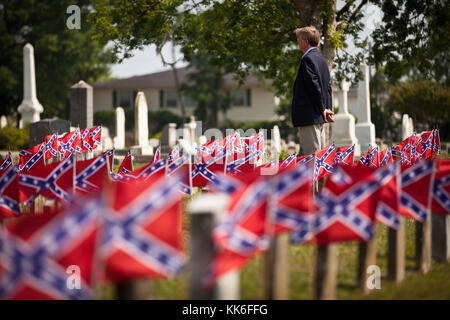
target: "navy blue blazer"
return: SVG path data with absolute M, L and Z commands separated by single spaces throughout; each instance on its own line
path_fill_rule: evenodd
M 313 48 L 302 58 L 293 89 L 293 96 L 291 108 L 291 114 L 294 127 L 307 126 L 315 124 L 320 124 L 325 122 L 322 115 L 325 108 L 332 110 L 332 91 L 330 83 L 330 75 L 327 64 L 324 58 L 317 48 Z

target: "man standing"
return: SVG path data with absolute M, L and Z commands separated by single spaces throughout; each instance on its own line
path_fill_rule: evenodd
M 334 122 L 334 114 L 332 110 L 332 94 L 330 82 L 330 75 L 327 64 L 324 58 L 317 48 L 320 40 L 320 35 L 318 31 L 314 26 L 295 29 L 299 49 L 304 53 L 301 60 L 296 80 L 294 84 L 294 89 L 291 109 L 292 119 L 294 127 L 299 127 L 299 134 L 301 151 L 302 155 L 311 154 L 325 147 L 325 136 L 323 123 Z

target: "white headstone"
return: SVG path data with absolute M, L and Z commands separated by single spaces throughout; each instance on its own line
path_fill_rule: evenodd
M 8 123 L 7 120 L 6 116 L 2 115 L 0 119 L 0 128 L 2 128 L 6 127 Z
M 368 150 L 369 145 L 374 146 L 376 145 L 375 138 L 375 127 L 373 123 L 371 123 L 370 100 L 369 81 L 369 69 L 367 64 L 361 64 L 361 70 L 363 74 L 363 80 L 359 82 L 357 93 L 357 107 L 358 111 L 357 114 L 358 122 L 356 125 L 355 130 L 356 136 L 359 142 L 362 151 Z
M 337 104 L 339 108 L 338 114 L 335 115 L 335 122 L 331 125 L 333 125 L 332 135 L 332 139 L 337 147 L 339 147 L 355 145 L 355 150 L 354 152 L 355 156 L 359 156 L 361 152 L 359 143 L 355 133 L 355 120 L 354 116 L 348 113 L 348 101 L 347 96 L 349 89 L 349 84 L 344 80 L 341 84 L 341 89 L 334 92 L 337 97 Z
M 124 109 L 121 107 L 117 107 L 115 111 L 116 121 L 116 135 L 114 139 L 114 145 L 115 149 L 125 149 L 125 116 Z
M 40 121 L 40 115 L 43 111 L 43 107 L 39 102 L 37 98 L 36 89 L 35 73 L 34 50 L 31 44 L 27 43 L 24 47 L 23 52 L 23 92 L 24 94 L 22 102 L 18 108 L 18 112 L 21 114 L 21 118 L 19 126 L 23 128 L 27 122 L 30 123 Z
M 195 133 L 197 126 L 196 119 L 195 121 L 195 116 L 192 116 L 191 115 L 189 124 L 188 124 L 190 132 L 190 141 L 192 145 L 195 144 Z
M 407 114 L 403 114 L 402 117 L 402 140 L 404 140 L 410 136 L 409 131 L 410 133 L 410 128 L 409 130 L 410 124 L 409 117 Z
M 280 133 L 279 128 L 276 124 L 272 129 L 272 133 L 273 147 L 277 152 L 279 155 L 281 152 L 281 137 Z
M 151 138 L 150 140 L 149 138 L 149 145 L 154 148 L 157 148 L 160 144 L 160 140 L 155 138 Z
M 410 129 L 409 134 L 410 132 L 409 136 L 411 136 L 414 132 L 414 125 L 412 117 L 409 117 L 409 131 Z
M 109 130 L 107 127 L 102 126 L 101 141 L 101 145 L 103 153 L 104 152 L 106 151 L 114 148 L 113 140 L 110 135 Z
M 189 142 L 192 146 L 192 141 L 193 139 L 191 137 L 191 130 L 190 125 L 189 123 L 185 123 L 182 131 L 182 135 L 181 138 Z
M 169 123 L 168 128 L 168 146 L 171 148 L 175 146 L 177 142 L 177 138 L 176 123 Z
M 153 154 L 153 149 L 150 147 L 148 133 L 149 133 L 148 122 L 148 108 L 146 98 L 144 93 L 140 91 L 137 94 L 135 102 L 135 146 L 131 149 L 135 150 L 135 154 L 139 155 L 149 155 Z
M 199 137 L 199 144 L 206 144 L 207 142 L 207 137 L 203 135 Z

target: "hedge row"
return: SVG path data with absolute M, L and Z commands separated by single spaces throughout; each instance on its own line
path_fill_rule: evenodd
M 19 129 L 9 125 L 5 127 L 0 129 L 0 150 L 6 150 L 17 151 L 25 149 L 29 147 L 29 127 L 27 126 L 23 129 Z

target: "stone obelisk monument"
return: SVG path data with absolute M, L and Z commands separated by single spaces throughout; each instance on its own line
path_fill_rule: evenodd
M 360 144 L 361 149 L 361 153 L 367 152 L 369 146 L 375 146 L 375 127 L 371 120 L 370 100 L 369 81 L 369 69 L 367 64 L 361 64 L 360 67 L 363 74 L 363 80 L 359 82 L 357 94 L 357 102 L 358 100 L 357 113 L 358 122 L 355 128 L 356 136 Z
M 349 85 L 344 79 L 341 83 L 341 87 L 340 90 L 336 90 L 335 93 L 338 99 L 339 112 L 335 116 L 335 123 L 333 124 L 332 137 L 337 147 L 341 147 L 355 145 L 354 156 L 361 156 L 361 151 L 359 143 L 355 133 L 355 117 L 348 112 L 348 97 Z
M 39 102 L 37 98 L 36 92 L 35 69 L 34 54 L 34 50 L 31 44 L 27 43 L 24 47 L 23 52 L 24 65 L 23 74 L 23 90 L 24 94 L 22 102 L 18 108 L 18 111 L 21 115 L 20 128 L 23 128 L 27 122 L 30 123 L 40 121 L 40 115 L 43 111 L 43 107 Z

